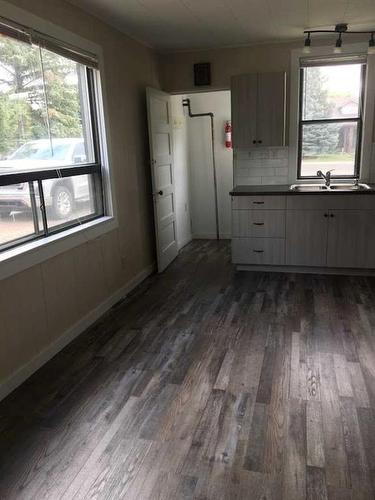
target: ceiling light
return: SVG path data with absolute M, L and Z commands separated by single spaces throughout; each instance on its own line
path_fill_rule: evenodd
M 308 32 L 308 36 L 305 39 L 304 44 L 303 53 L 307 53 L 307 54 L 311 52 L 311 43 L 310 32 Z
M 348 31 L 348 25 L 345 23 L 336 24 L 335 28 L 330 30 L 306 30 L 303 32 L 307 35 L 304 41 L 304 45 L 303 50 L 304 53 L 311 53 L 311 35 L 314 33 L 319 33 L 323 34 L 332 33 L 338 34 L 335 45 L 334 49 L 334 53 L 339 54 L 342 52 L 342 39 L 343 35 L 360 34 L 367 34 L 372 36 L 369 41 L 368 54 L 375 54 L 375 30 L 367 31 Z
M 375 46 L 374 33 L 371 33 L 371 37 L 369 41 L 368 55 L 369 54 L 375 54 Z
M 342 36 L 341 31 L 336 41 L 335 47 L 334 49 L 334 53 L 341 53 L 342 51 Z

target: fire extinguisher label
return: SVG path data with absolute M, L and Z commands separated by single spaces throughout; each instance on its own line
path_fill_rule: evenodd
M 225 135 L 225 147 L 229 149 L 233 148 L 232 147 L 232 131 L 231 122 L 229 121 L 228 120 L 225 124 L 225 131 L 224 129 Z

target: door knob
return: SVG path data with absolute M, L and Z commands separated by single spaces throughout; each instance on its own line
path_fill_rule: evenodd
M 161 197 L 163 195 L 163 191 L 161 189 L 159 192 L 158 190 L 158 193 Z

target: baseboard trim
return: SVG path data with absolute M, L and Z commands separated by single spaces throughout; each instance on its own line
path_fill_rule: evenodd
M 64 333 L 54 342 L 48 346 L 28 362 L 17 370 L 4 381 L 0 385 L 0 401 L 7 396 L 25 381 L 40 368 L 57 354 L 65 347 L 94 323 L 107 311 L 120 300 L 124 298 L 137 286 L 155 271 L 155 264 L 152 264 L 139 273 L 123 287 L 121 288 L 78 321 Z
M 190 236 L 179 242 L 178 243 L 178 250 L 181 250 L 183 248 L 192 241 L 192 235 L 190 235 Z
M 270 272 L 287 273 L 308 274 L 335 275 L 358 276 L 375 276 L 375 269 L 364 269 L 342 268 L 315 267 L 293 266 L 283 265 L 285 266 L 275 265 L 253 265 L 235 264 L 238 271 L 253 271 Z
M 217 239 L 217 237 L 216 233 L 200 233 L 198 234 L 196 233 L 192 235 L 192 239 L 200 239 L 198 240 L 204 239 L 213 240 Z M 231 239 L 231 235 L 226 233 L 220 233 L 219 237 L 221 241 L 222 240 L 226 240 Z

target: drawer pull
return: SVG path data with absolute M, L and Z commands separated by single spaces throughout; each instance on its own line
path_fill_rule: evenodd
M 254 221 L 253 225 L 262 226 L 264 225 L 264 222 L 257 222 L 259 223 L 255 222 Z
M 264 201 L 253 201 L 253 204 L 261 205 L 264 204 Z
M 264 250 L 257 250 L 253 249 L 253 252 L 256 253 L 264 253 Z

